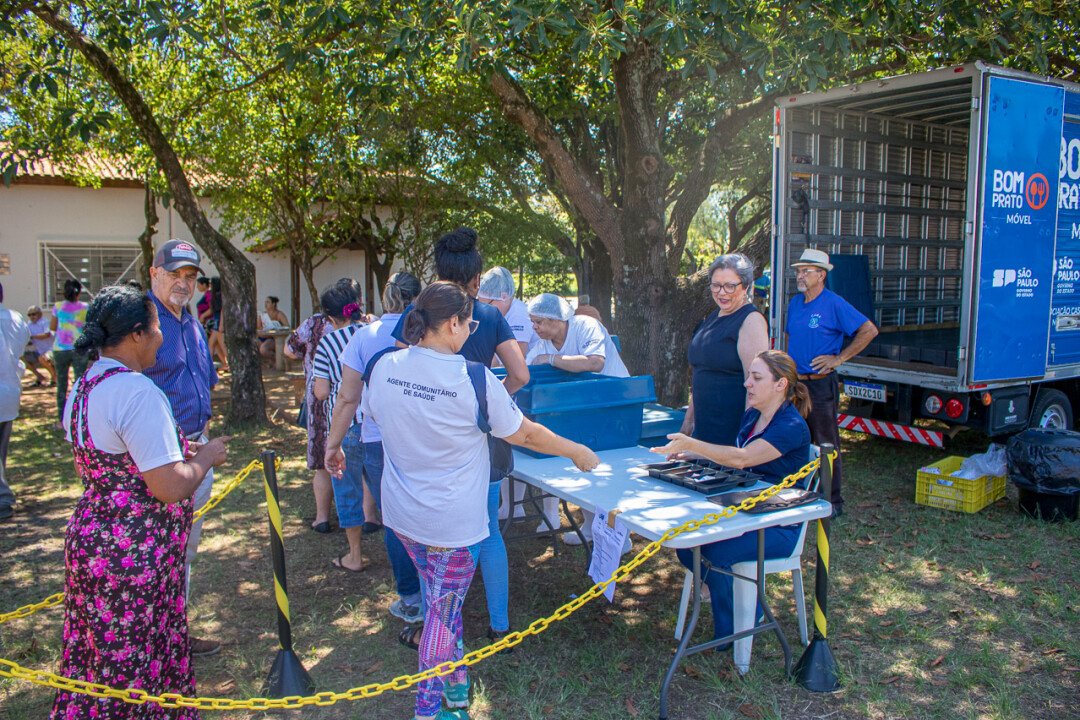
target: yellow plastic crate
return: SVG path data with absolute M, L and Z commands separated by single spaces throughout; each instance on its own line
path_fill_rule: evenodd
M 1005 495 L 1006 477 L 983 476 L 976 479 L 966 479 L 951 477 L 951 473 L 958 471 L 966 458 L 958 456 L 951 456 L 918 471 L 915 502 L 919 504 L 968 513 L 975 513 Z M 938 472 L 934 472 L 931 468 L 936 468 Z

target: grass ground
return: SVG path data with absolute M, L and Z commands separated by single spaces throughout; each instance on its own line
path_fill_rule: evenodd
M 844 435 L 847 512 L 833 527 L 829 643 L 837 659 L 843 688 L 828 696 L 807 692 L 785 679 L 778 642 L 767 636 L 756 641 L 750 674 L 739 677 L 728 653 L 694 656 L 672 682 L 670 717 L 691 720 L 742 718 L 915 718 L 1026 719 L 1077 717 L 1080 712 L 1080 552 L 1080 523 L 1053 525 L 1020 517 L 1011 484 L 1006 498 L 972 516 L 914 505 L 915 472 L 945 455 L 940 451 L 858 435 Z M 598 600 L 507 654 L 487 659 L 473 670 L 477 691 L 471 710 L 473 718 L 656 718 L 660 681 L 670 661 L 682 570 L 671 553 L 661 552 L 616 591 L 614 604 Z M 235 438 L 219 478 L 229 478 L 267 447 L 282 455 L 281 491 L 295 649 L 321 690 L 342 690 L 415 672 L 416 655 L 397 644 L 401 624 L 387 613 L 394 589 L 381 538 L 364 542 L 369 571 L 353 576 L 329 565 L 346 547 L 343 532 L 323 536 L 308 531 L 314 505 L 303 457 L 304 432 L 288 423 L 294 417 L 290 384 L 280 375 L 267 376 L 273 426 Z M 199 695 L 235 698 L 258 696 L 277 647 L 265 499 L 260 476 L 254 475 L 208 517 L 194 574 L 190 620 L 193 635 L 224 640 L 223 653 L 195 661 Z M 49 390 L 27 389 L 12 440 L 7 472 L 20 501 L 15 519 L 0 526 L 0 612 L 34 602 L 63 589 L 63 534 L 81 487 L 62 436 L 50 428 L 53 400 Z M 521 629 L 587 589 L 582 550 L 562 547 L 556 558 L 550 545 L 528 537 L 510 544 L 512 626 Z M 0 656 L 34 668 L 55 669 L 60 647 L 61 610 L 57 608 L 0 626 Z M 414 695 L 404 691 L 365 700 L 289 713 L 304 718 L 410 718 Z M 47 717 L 53 691 L 5 678 L 0 684 L 0 716 L 13 720 Z M 486 645 L 487 616 L 481 581 L 476 580 L 465 605 L 466 649 Z M 789 638 L 798 639 L 789 577 L 771 577 L 768 593 Z M 950 454 L 970 454 L 984 449 L 986 440 L 968 433 L 953 443 Z M 203 718 L 247 718 L 261 714 L 235 711 L 204 711 Z M 813 588 L 812 550 L 803 557 L 808 594 Z M 223 391 L 214 400 L 220 413 L 228 400 Z

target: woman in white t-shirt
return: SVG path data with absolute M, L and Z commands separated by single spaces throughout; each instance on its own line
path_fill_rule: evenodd
M 101 358 L 79 379 L 66 400 L 63 417 L 78 472 L 85 487 L 68 524 L 65 542 L 65 607 L 61 675 L 78 680 L 141 688 L 152 694 L 194 692 L 186 616 L 185 548 L 193 517 L 191 497 L 211 467 L 225 462 L 227 437 L 214 439 L 197 448 L 187 443 L 174 420 L 168 398 L 142 371 L 153 365 L 163 340 L 154 303 L 146 293 L 125 285 L 104 287 L 91 303 L 73 350 L 83 356 L 97 349 Z M 129 717 L 131 706 L 112 698 L 101 699 L 61 689 L 57 693 L 51 717 Z M 182 709 L 169 716 L 191 720 L 199 717 L 195 709 Z
M 363 472 L 365 485 L 374 497 L 377 506 L 381 509 L 381 483 L 384 464 L 382 438 L 378 428 L 370 417 L 364 416 L 360 425 L 353 424 L 359 410 L 363 389 L 363 376 L 368 365 L 379 353 L 394 347 L 396 342 L 392 334 L 404 311 L 421 292 L 420 280 L 406 271 L 393 274 L 384 288 L 382 296 L 383 316 L 354 334 L 340 357 L 342 370 L 325 452 L 324 467 L 342 465 L 351 472 Z M 399 597 L 390 604 L 388 612 L 410 624 L 422 622 L 423 616 L 419 578 L 408 554 L 391 528 L 384 531 L 384 541 Z
M 533 345 L 526 359 L 529 365 L 546 364 L 571 373 L 591 372 L 614 377 L 629 377 L 628 372 L 608 332 L 600 322 L 588 316 L 576 315 L 567 301 L 558 295 L 543 293 L 533 298 L 527 305 L 528 311 L 539 340 Z M 548 521 L 537 526 L 538 533 L 560 525 L 557 498 L 550 497 L 544 499 L 544 512 Z M 593 513 L 583 510 L 584 522 L 581 533 L 590 540 Z M 565 544 L 576 545 L 582 543 L 577 533 L 566 533 L 562 537 Z M 628 537 L 623 552 L 631 549 Z
M 527 305 L 529 315 L 539 340 L 531 347 L 526 360 L 529 365 L 548 364 L 568 372 L 592 372 L 615 377 L 629 377 L 628 372 L 608 332 L 601 323 L 588 316 L 575 316 L 573 308 L 560 296 L 548 293 L 543 293 L 533 298 Z
M 480 542 L 488 536 L 487 498 L 491 467 L 486 436 L 478 424 L 479 402 L 464 358 L 457 354 L 476 325 L 472 318 L 473 299 L 455 283 L 437 281 L 422 291 L 404 321 L 404 335 L 410 347 L 385 354 L 373 366 L 361 402 L 362 412 L 377 424 L 382 435 L 385 461 L 382 483 L 383 522 L 395 531 L 414 562 L 425 589 L 425 621 L 419 645 L 420 671 L 463 657 L 461 607 L 476 568 Z M 592 470 L 600 461 L 589 448 L 561 437 L 525 418 L 497 379 L 483 367 L 489 425 L 493 436 L 542 452 L 567 457 L 582 471 Z M 467 718 L 469 680 L 465 666 L 445 678 L 433 677 L 420 683 L 414 712 L 417 718 Z M 451 710 L 440 710 L 443 699 Z

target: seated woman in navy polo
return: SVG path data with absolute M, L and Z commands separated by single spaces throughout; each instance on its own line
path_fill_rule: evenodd
M 677 458 L 703 457 L 729 467 L 744 468 L 763 475 L 766 482 L 776 484 L 805 465 L 810 459 L 810 432 L 804 419 L 811 408 L 806 386 L 798 382 L 795 362 L 785 352 L 769 350 L 758 354 L 750 366 L 746 386 L 747 406 L 734 447 L 706 443 L 679 433 L 668 435 L 669 444 L 651 450 Z M 712 567 L 729 571 L 734 564 L 758 558 L 756 533 L 751 532 L 739 537 L 701 546 L 701 555 Z M 710 590 L 714 622 L 714 639 L 731 635 L 733 631 L 733 580 L 730 575 L 706 571 L 703 578 Z M 764 533 L 765 559 L 789 557 L 793 551 L 799 535 L 800 525 L 768 528 Z M 690 569 L 692 561 L 692 549 L 678 549 L 678 559 Z

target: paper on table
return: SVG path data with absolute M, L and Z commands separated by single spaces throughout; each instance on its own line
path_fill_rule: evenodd
M 588 573 L 593 581 L 599 583 L 607 580 L 620 565 L 622 550 L 629 533 L 625 525 L 616 517 L 610 526 L 608 522 L 609 512 L 597 506 L 592 524 L 593 544 L 592 555 Z M 604 595 L 612 603 L 615 589 L 615 582 L 607 586 Z

